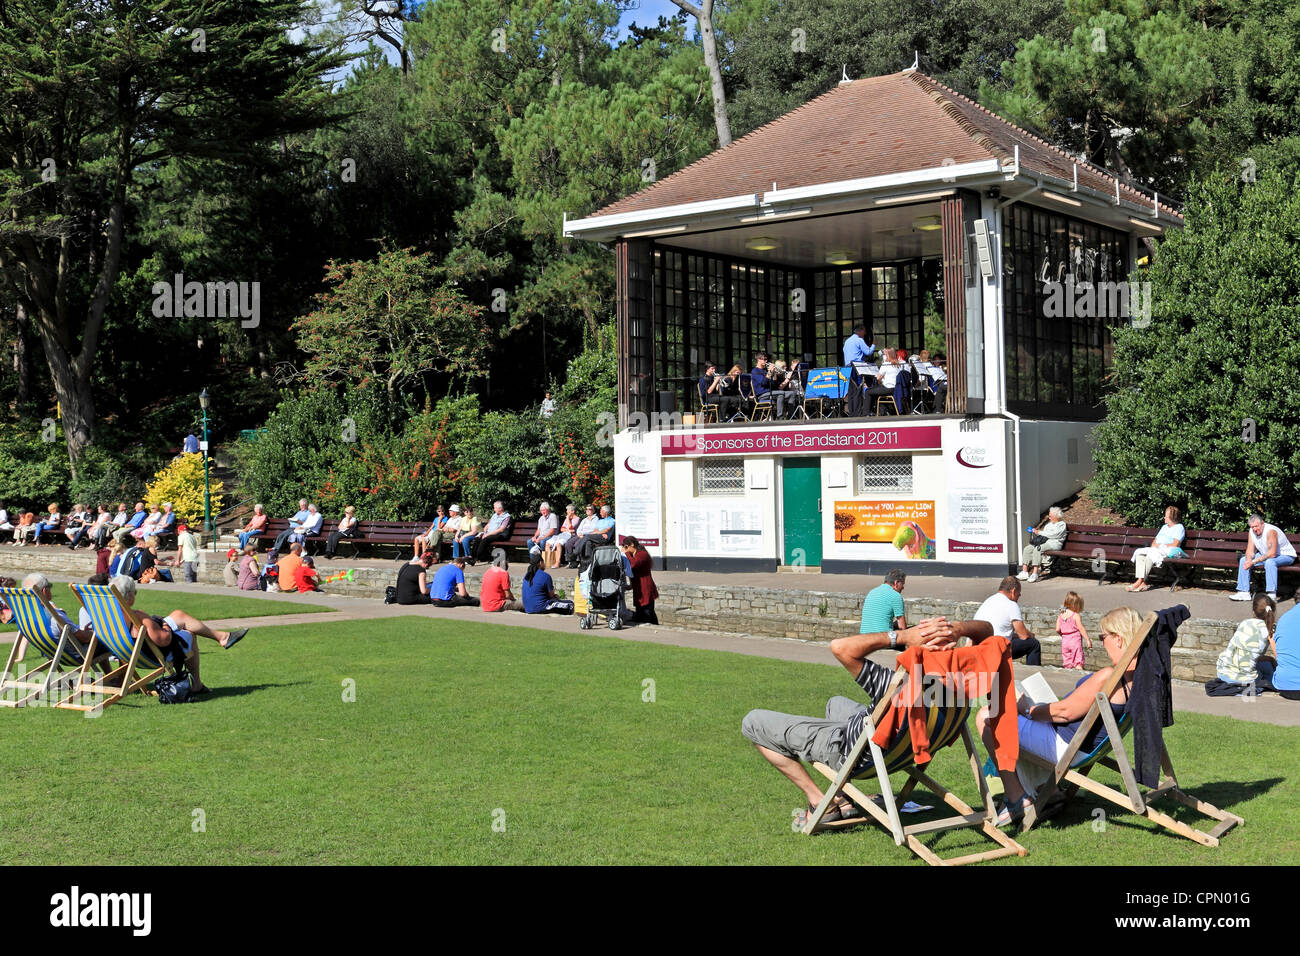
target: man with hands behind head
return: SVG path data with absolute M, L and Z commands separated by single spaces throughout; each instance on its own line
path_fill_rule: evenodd
M 924 620 L 911 628 L 839 638 L 831 642 L 831 651 L 868 696 L 870 703 L 865 705 L 844 696 L 834 696 L 827 702 L 825 719 L 753 709 L 742 721 L 742 732 L 756 747 L 762 755 L 806 795 L 811 813 L 824 796 L 803 764 L 819 761 L 837 771 L 861 735 L 868 713 L 878 703 L 895 671 L 868 659 L 873 652 L 890 649 L 900 651 L 919 645 L 935 649 L 951 648 L 962 636 L 978 641 L 991 635 L 992 627 L 979 621 L 951 624 L 943 617 Z M 843 796 L 823 819 L 827 822 L 852 819 L 863 812 Z M 862 773 L 869 764 L 870 750 L 866 750 L 855 773 Z

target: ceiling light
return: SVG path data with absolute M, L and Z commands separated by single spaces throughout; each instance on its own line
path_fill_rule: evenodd
M 942 228 L 942 220 L 940 216 L 922 216 L 912 221 L 913 229 L 921 231 L 934 231 Z
M 828 252 L 826 256 L 826 263 L 834 265 L 845 265 L 852 264 L 855 260 L 854 256 L 848 250 L 843 251 L 836 251 Z
M 746 240 L 745 244 L 747 249 L 761 252 L 770 251 L 776 248 L 778 244 L 777 240 L 770 237 L 760 236 Z
M 1077 200 L 1064 196 L 1060 194 L 1048 191 L 1043 191 L 1042 194 L 1045 198 L 1051 199 L 1058 202 L 1076 207 L 1081 207 L 1081 202 Z
M 907 203 L 914 203 L 934 199 L 944 198 L 953 195 L 954 190 L 945 190 L 920 194 L 897 196 L 873 200 L 875 206 L 882 206 Z
M 684 232 L 688 229 L 686 224 L 677 225 L 633 232 L 624 234 L 622 238 L 627 239 L 649 237 Z
M 754 223 L 806 215 L 812 212 L 812 207 L 799 208 L 779 211 L 769 210 L 753 215 L 738 217 L 737 221 L 741 223 Z
M 1164 227 L 1155 223 L 1131 218 L 1127 220 L 1134 225 L 1158 232 L 1162 232 Z

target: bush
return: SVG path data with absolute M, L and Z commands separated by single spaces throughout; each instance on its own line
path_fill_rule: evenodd
M 66 446 L 59 431 L 54 432 L 54 441 L 43 440 L 49 433 L 38 420 L 16 423 L 0 423 L 0 504 L 12 512 L 23 506 L 28 510 L 41 510 L 51 501 L 68 503 L 68 486 L 71 478 Z
M 1240 528 L 1248 511 L 1258 510 L 1283 527 L 1300 526 L 1300 505 L 1292 487 L 1300 462 L 1300 408 L 1293 398 L 1300 390 L 1300 244 L 1295 236 L 1300 207 L 1295 166 L 1259 163 L 1256 183 L 1242 183 L 1237 169 L 1195 186 L 1185 209 L 1186 229 L 1172 232 L 1160 246 L 1149 273 L 1153 297 L 1150 327 L 1117 329 L 1113 394 L 1107 399 L 1107 416 L 1097 431 L 1094 493 L 1100 503 L 1141 524 L 1157 525 L 1167 504 L 1183 506 L 1188 527 Z
M 146 489 L 144 499 L 149 506 L 160 506 L 165 502 L 171 502 L 179 523 L 194 523 L 200 521 L 205 513 L 204 457 L 202 453 L 180 454 L 156 473 L 153 480 Z M 220 481 L 208 480 L 208 491 L 211 513 L 215 515 L 221 509 L 223 485 Z

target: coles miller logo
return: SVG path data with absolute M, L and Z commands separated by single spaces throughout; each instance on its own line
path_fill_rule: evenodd
M 964 446 L 957 451 L 956 460 L 960 465 L 970 468 L 984 468 L 991 467 L 992 463 L 987 461 L 988 451 L 985 447 L 973 446 Z
M 644 456 L 636 455 L 630 455 L 625 458 L 624 463 L 625 469 L 634 474 L 649 474 L 648 462 Z

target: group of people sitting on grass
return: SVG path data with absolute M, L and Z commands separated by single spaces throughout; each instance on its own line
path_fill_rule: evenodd
M 615 522 L 609 505 L 585 505 L 585 517 L 579 519 L 576 505 L 568 504 L 562 521 L 547 502 L 541 502 L 536 531 L 526 541 L 530 555 L 538 556 L 542 568 L 553 568 L 565 563 L 572 569 L 589 560 L 596 547 L 613 543 Z M 509 540 L 514 530 L 514 520 L 501 501 L 496 501 L 486 524 L 476 517 L 471 507 L 452 504 L 449 509 L 439 506 L 428 530 L 413 541 L 415 559 L 429 552 L 435 564 L 440 562 L 442 545 L 449 545 L 451 560 L 462 557 L 468 566 L 488 560 L 496 549 Z
M 575 601 L 560 596 L 546 567 L 544 553 L 534 546 L 530 550 L 528 568 L 520 580 L 518 596 L 514 591 L 505 549 L 497 548 L 491 555 L 491 566 L 482 574 L 478 597 L 470 593 L 464 570 L 470 560 L 463 554 L 456 555 L 431 574 L 429 569 L 435 564 L 431 551 L 425 550 L 404 564 L 391 591 L 392 602 L 401 605 L 431 605 L 444 608 L 467 606 L 480 607 L 484 612 L 515 611 L 531 614 L 573 614 Z M 629 535 L 619 546 L 622 556 L 624 577 L 628 581 L 634 607 L 627 615 L 630 622 L 658 624 L 653 604 L 659 595 L 652 576 L 653 559 L 637 539 Z M 574 587 L 584 586 L 580 576 Z

